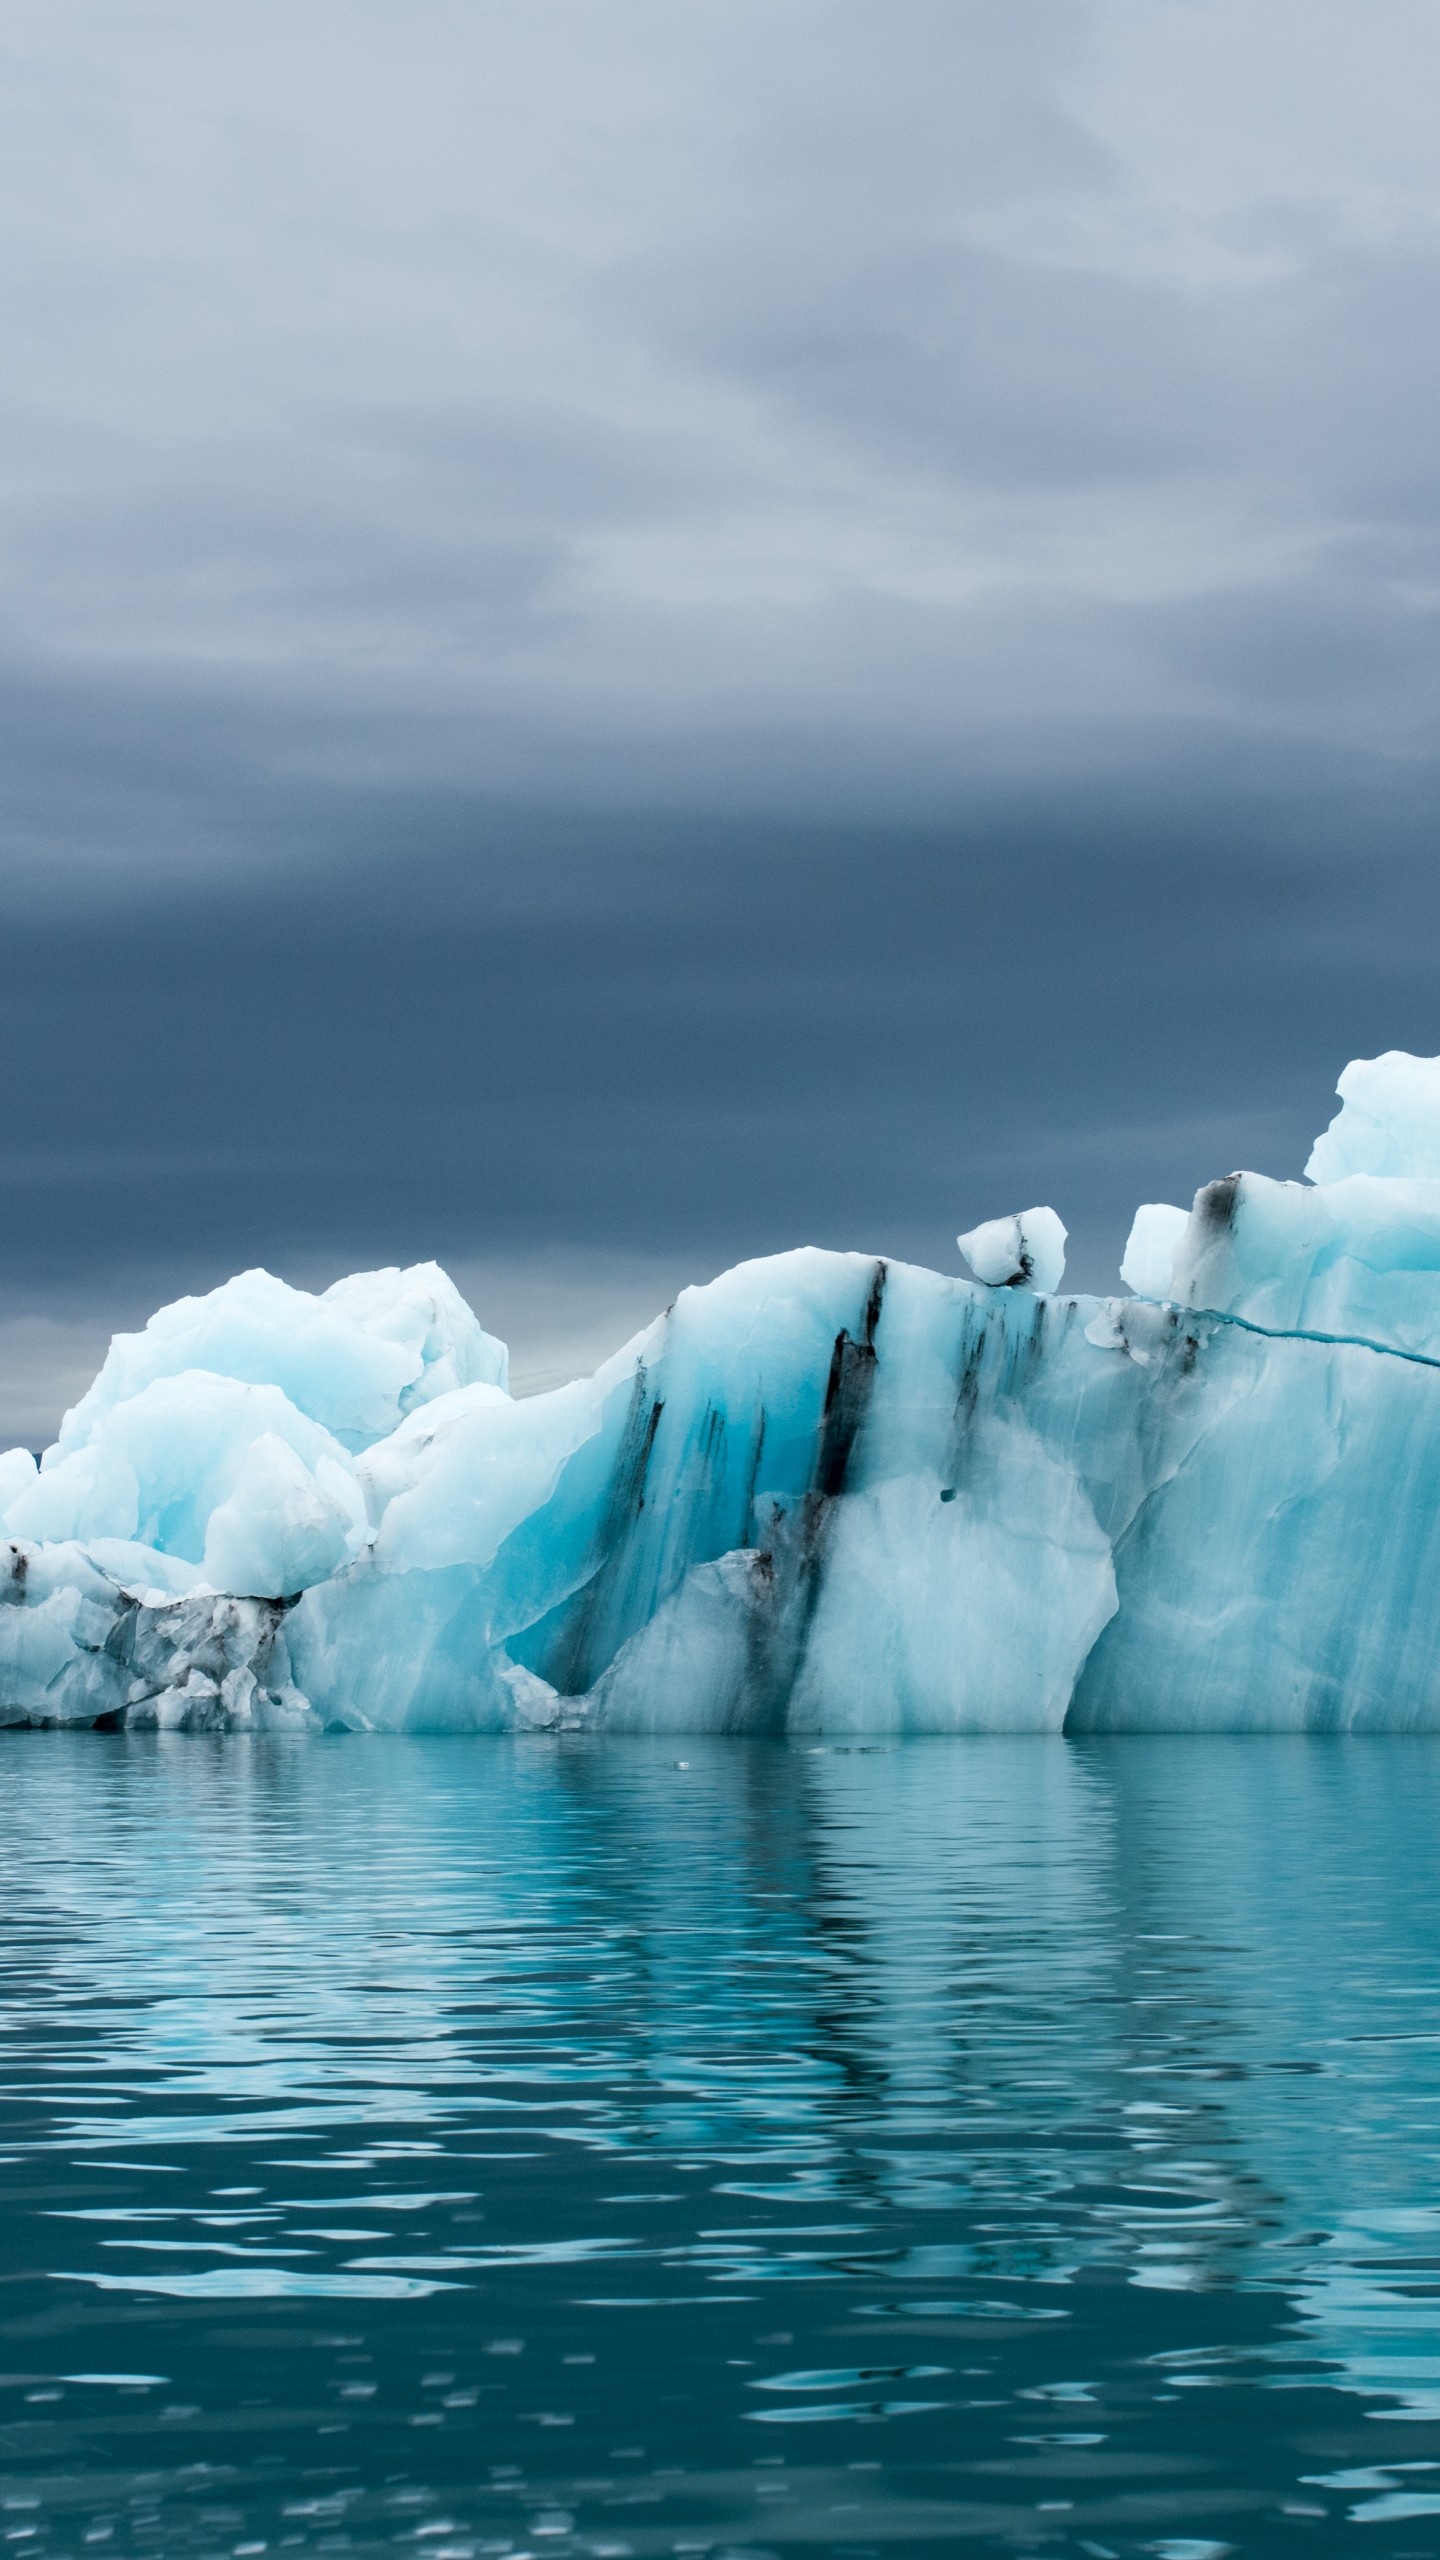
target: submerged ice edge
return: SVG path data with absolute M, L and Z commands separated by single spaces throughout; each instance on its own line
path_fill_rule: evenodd
M 1440 1063 L 1392 1055 L 1345 1070 L 1342 1109 L 1310 1163 L 1334 1180 L 1284 1184 L 1246 1173 L 1204 1187 L 1190 1210 L 1142 1208 L 1126 1255 L 1127 1300 L 1041 1295 L 1063 1272 L 1064 1227 L 1049 1209 L 989 1221 L 963 1238 L 976 1281 L 812 1247 L 740 1267 L 683 1296 L 593 1377 L 520 1403 L 507 1394 L 504 1355 L 435 1265 L 356 1276 L 315 1299 L 259 1272 L 160 1312 L 143 1334 L 121 1338 L 39 1469 L 25 1451 L 0 1462 L 0 1721 L 116 1727 L 889 1731 L 1440 1727 Z

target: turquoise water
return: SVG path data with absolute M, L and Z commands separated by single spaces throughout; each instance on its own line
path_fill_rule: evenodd
M 1440 2551 L 1440 1747 L 1420 1742 L 1196 1739 L 934 1742 L 842 1750 L 779 1743 L 335 1738 L 319 1744 L 37 1734 L 5 1737 L 0 1812 L 0 2461 L 0 2555 L 410 2553 L 438 2560 L 979 2550 L 1151 2554 Z

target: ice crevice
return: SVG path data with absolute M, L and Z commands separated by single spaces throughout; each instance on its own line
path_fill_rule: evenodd
M 1217 1308 L 1187 1307 L 1182 1311 L 1197 1320 L 1233 1325 L 1272 1341 L 1302 1341 L 1338 1347 L 1350 1347 L 1371 1352 L 1380 1357 L 1411 1362 L 1423 1367 L 1440 1368 L 1440 1355 L 1413 1350 L 1358 1334 L 1325 1332 L 1314 1328 L 1267 1326 L 1240 1314 Z
M 1130 1296 L 1059 1295 L 1066 1233 L 1053 1210 L 1029 1209 L 967 1230 L 973 1279 L 814 1247 L 744 1264 L 693 1290 L 591 1376 L 527 1400 L 509 1395 L 504 1353 L 435 1264 L 357 1275 L 316 1296 L 252 1271 L 122 1337 L 38 1466 L 26 1450 L 0 1455 L 0 1723 L 194 1731 L 432 1730 L 837 1732 L 1440 1726 L 1440 1062 L 1391 1055 L 1346 1069 L 1340 1111 L 1296 1183 L 1244 1172 L 1203 1187 L 1188 1211 L 1152 1202 L 1138 1213 L 1122 1267 Z

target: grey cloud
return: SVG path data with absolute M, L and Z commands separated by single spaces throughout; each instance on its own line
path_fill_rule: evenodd
M 325 0 L 206 13 L 178 0 L 16 0 L 0 39 L 0 855 L 10 932 L 0 982 L 0 1317 L 43 1405 L 102 1319 L 261 1258 L 304 1278 L 363 1260 L 450 1256 L 515 1313 L 536 1374 L 690 1272 L 801 1237 L 951 1258 L 958 1225 L 1049 1196 L 1073 1228 L 1077 1278 L 1111 1280 L 1130 1208 L 1243 1161 L 1296 1170 L 1347 1053 L 1440 1045 L 1433 852 L 1440 507 L 1434 439 L 1440 274 L 1439 21 L 1413 0 L 1360 20 L 1349 0 L 1025 0 L 694 0 L 535 0 Z
M 217 693 L 421 722 L 441 705 L 473 729 L 475 779 L 503 789 L 550 789 L 558 760 L 581 786 L 617 739 L 642 798 L 702 741 L 689 788 L 723 797 L 727 733 L 768 735 L 767 773 L 823 797 L 835 742 L 872 744 L 889 789 L 966 770 L 1008 718 L 1050 732 L 1100 716 L 1123 763 L 1127 724 L 1192 713 L 1181 650 L 1153 638 L 1152 608 L 1194 618 L 1201 657 L 1218 596 L 1251 601 L 1275 631 L 1275 665 L 1211 692 L 1217 714 L 1289 727 L 1328 708 L 1284 663 L 1314 661 L 1309 633 L 1340 541 L 1362 610 L 1403 657 L 1417 617 L 1389 559 L 1432 560 L 1437 515 L 1432 436 L 1440 153 L 1417 126 L 1411 96 L 1438 67 L 1433 23 L 1410 7 L 1379 20 L 1356 87 L 1343 12 L 1269 0 L 1260 44 L 1252 12 L 931 5 L 585 9 L 569 0 L 522 13 L 434 0 L 410 12 L 258 3 L 239 25 L 174 8 L 56 1 L 15 13 L 0 220 L 13 243 L 0 315 L 12 356 L 0 425 L 7 480 L 8 652 L 19 666 L 200 671 Z M 1278 93 L 1282 37 L 1299 69 Z

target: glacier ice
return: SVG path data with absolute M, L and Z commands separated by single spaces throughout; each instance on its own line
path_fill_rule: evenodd
M 1130 1297 L 1060 1296 L 1065 1231 L 1052 1210 L 987 1223 L 961 1240 L 977 1280 L 812 1247 L 744 1265 L 692 1290 L 590 1377 L 525 1400 L 508 1394 L 504 1355 L 435 1266 L 357 1276 L 316 1297 L 254 1271 L 121 1337 L 39 1467 L 25 1450 L 0 1457 L 0 1721 L 221 1729 L 389 1728 L 834 1731 L 1440 1727 L 1440 1062 L 1392 1056 L 1346 1069 L 1340 1111 L 1300 1183 L 1240 1173 L 1204 1187 L 1189 1210 L 1151 1202 L 1139 1211 L 1122 1267 Z

